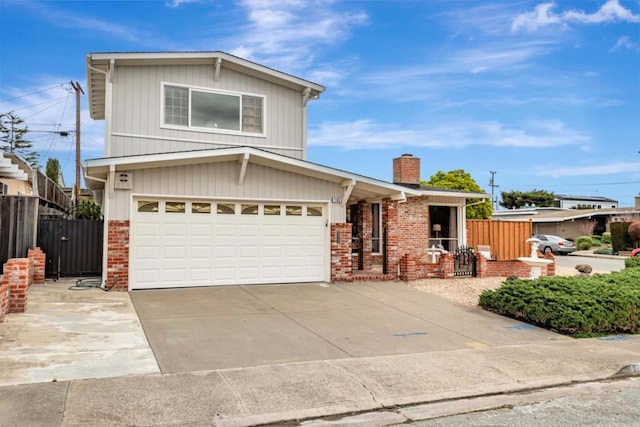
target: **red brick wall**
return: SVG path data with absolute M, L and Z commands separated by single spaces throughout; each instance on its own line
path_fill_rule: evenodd
M 424 198 L 408 198 L 406 202 L 397 204 L 397 210 L 398 214 L 396 227 L 397 231 L 397 240 L 398 254 L 401 256 L 407 253 L 411 254 L 418 264 L 428 263 L 431 260 L 428 254 L 429 234 L 429 216 L 428 201 Z
M 358 237 L 359 241 L 358 256 L 358 270 L 371 270 L 373 264 L 372 249 L 372 217 L 371 204 L 366 202 L 358 202 Z
M 398 269 L 400 257 L 398 243 L 399 236 L 398 223 L 398 202 L 388 199 L 384 199 L 382 206 L 382 215 L 383 227 L 386 227 L 386 242 L 382 243 L 386 245 L 387 269 L 387 273 L 392 275 L 397 280 L 399 272 Z
M 393 183 L 414 184 L 420 184 L 420 159 L 409 155 L 404 155 L 400 157 L 393 159 Z
M 351 278 L 353 269 L 351 256 L 352 246 L 351 242 L 352 232 L 352 228 L 350 223 L 333 223 L 331 226 L 331 281 L 343 281 Z
M 28 258 L 11 258 L 4 265 L 4 274 L 2 277 L 2 288 L 7 288 L 8 292 L 8 307 L 6 313 L 20 313 L 25 312 L 27 304 L 28 288 L 33 281 L 34 273 L 33 261 Z M 0 292 L 6 292 L 5 290 L 1 290 Z M 4 301 L 0 304 L 6 304 Z
M 33 249 L 29 249 L 27 257 L 33 261 L 34 267 L 34 272 L 33 283 L 39 284 L 43 284 L 45 281 L 45 277 L 46 257 L 45 253 L 38 247 Z
M 108 229 L 107 242 L 107 281 L 106 286 L 113 290 L 124 291 L 128 291 L 129 261 L 129 240 L 130 222 L 127 220 L 110 220 L 107 225 Z

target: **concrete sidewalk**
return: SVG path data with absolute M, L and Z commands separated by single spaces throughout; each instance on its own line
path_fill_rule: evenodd
M 183 426 L 241 426 L 288 421 L 414 404 L 551 386 L 573 382 L 603 379 L 615 374 L 622 366 L 640 362 L 640 337 L 619 336 L 596 339 L 565 340 L 510 346 L 458 350 L 391 356 L 342 359 L 182 373 L 142 375 L 0 387 L 0 426 L 104 426 L 108 425 Z M 403 422 L 397 412 L 389 411 L 388 424 Z

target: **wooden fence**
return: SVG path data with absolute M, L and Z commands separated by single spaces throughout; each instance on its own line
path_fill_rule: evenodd
M 36 241 L 36 231 L 37 229 L 39 198 L 31 196 L 0 196 L 0 271 L 9 258 L 21 258 L 26 257 L 29 249 L 35 247 Z
M 519 257 L 525 257 L 530 255 L 531 251 L 530 245 L 525 241 L 532 236 L 532 223 L 529 221 L 504 221 L 482 220 L 467 220 L 467 245 L 476 248 L 480 245 L 489 245 L 493 258 L 499 261 L 504 261 L 515 260 Z

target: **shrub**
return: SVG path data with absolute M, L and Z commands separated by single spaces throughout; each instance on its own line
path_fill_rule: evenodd
M 576 243 L 576 247 L 580 250 L 588 250 L 590 249 L 592 245 L 592 241 L 590 237 L 588 236 L 581 236 L 577 238 Z
M 602 244 L 600 236 L 589 236 L 591 240 L 592 246 L 599 246 Z
M 609 255 L 613 255 L 613 248 L 609 248 L 602 248 L 594 250 L 594 254 Z
M 633 242 L 627 231 L 630 224 L 630 222 L 613 222 L 610 224 L 612 243 L 612 247 L 616 253 L 621 251 L 632 250 L 633 248 Z
M 627 232 L 634 243 L 637 244 L 640 240 L 640 221 L 635 221 L 630 224 L 628 228 Z
M 517 280 L 505 283 L 497 290 L 486 290 L 481 294 L 479 304 L 485 309 L 546 328 L 577 337 L 582 337 L 612 334 L 628 334 L 640 332 L 640 268 L 625 268 L 624 270 L 604 275 L 596 275 L 589 277 L 544 277 L 534 280 Z
M 628 257 L 626 258 L 625 259 L 625 268 L 640 269 L 640 257 Z
M 605 244 L 609 245 L 612 243 L 611 240 L 611 232 L 604 232 L 601 237 L 601 240 L 603 244 Z

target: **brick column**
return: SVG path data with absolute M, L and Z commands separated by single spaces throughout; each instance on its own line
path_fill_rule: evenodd
M 441 274 L 441 278 L 445 279 L 450 278 L 455 278 L 454 263 L 454 257 L 449 253 L 445 253 L 440 258 L 440 264 L 441 268 L 440 272 Z
M 352 234 L 352 225 L 349 223 L 333 223 L 331 226 L 331 281 L 349 281 L 352 276 L 352 267 L 351 254 L 352 246 L 351 242 Z
M 382 205 L 382 217 L 383 227 L 386 228 L 386 241 L 382 241 L 386 248 L 386 252 L 387 274 L 393 275 L 394 279 L 398 279 L 399 252 L 398 245 L 399 238 L 398 231 L 398 202 L 390 199 L 384 199 Z
M 43 284 L 45 281 L 45 277 L 46 257 L 45 253 L 42 251 L 40 247 L 36 247 L 36 248 L 28 250 L 28 258 L 33 260 L 34 272 L 33 283 L 39 284 Z
M 400 280 L 410 282 L 408 281 L 413 281 L 417 280 L 417 276 L 416 263 L 415 259 L 409 254 L 405 254 L 400 260 L 399 265 L 400 272 L 399 276 Z
M 546 275 L 544 271 L 542 275 L 551 276 L 555 276 L 556 274 L 556 267 L 555 256 L 551 253 L 547 253 L 542 256 L 544 259 L 548 259 L 553 261 L 552 263 L 547 265 L 545 271 L 546 269 Z
M 129 238 L 130 222 L 127 220 L 110 220 L 107 225 L 108 229 L 107 244 L 107 288 L 119 291 L 128 291 L 129 260 Z
M 33 281 L 34 270 L 33 267 L 33 261 L 28 258 L 11 258 L 4 265 L 4 271 L 2 287 L 8 288 L 8 313 L 21 313 L 26 311 L 28 288 Z
M 358 253 L 358 269 L 363 270 L 371 270 L 373 265 L 372 246 L 372 219 L 371 204 L 366 202 L 358 202 L 358 235 L 360 242 Z
M 477 252 L 475 253 L 476 257 L 476 269 L 477 277 L 480 278 L 487 277 L 488 271 L 487 262 L 488 262 L 486 258 L 482 253 Z

